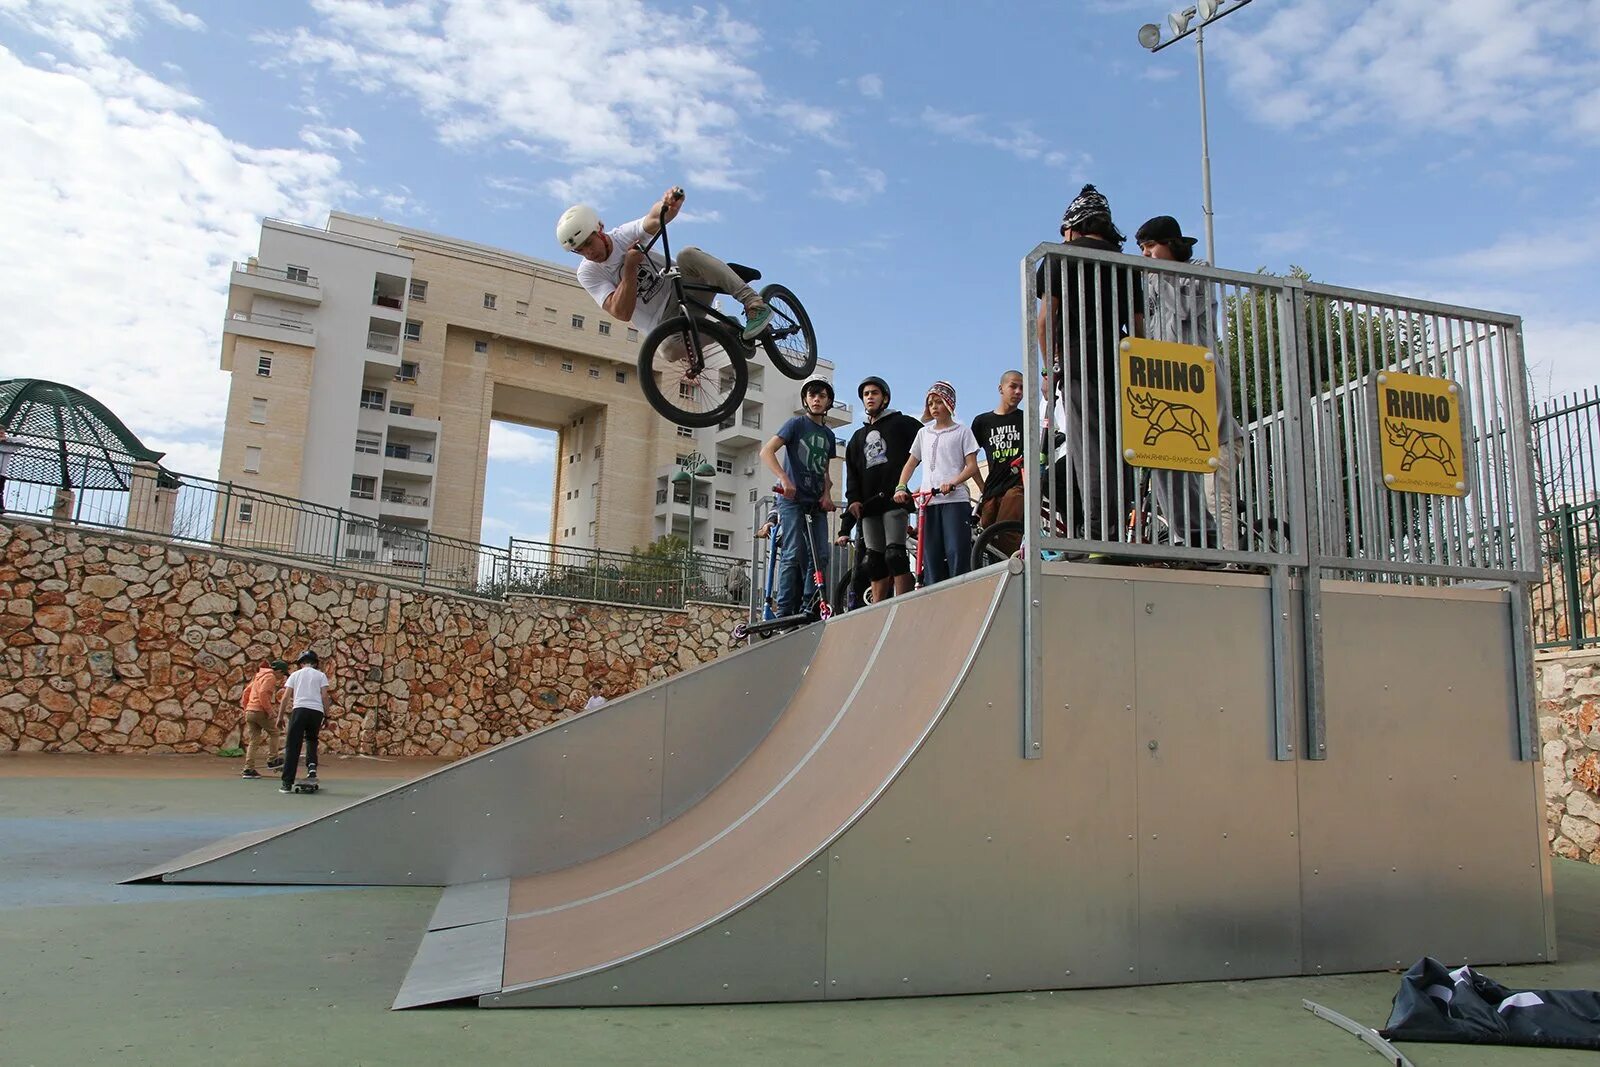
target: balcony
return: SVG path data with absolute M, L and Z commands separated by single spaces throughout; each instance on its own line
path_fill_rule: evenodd
M 762 413 L 759 407 L 753 408 L 747 406 L 740 417 L 727 420 L 720 424 L 715 440 L 717 444 L 738 448 L 761 445 L 767 438 L 763 431 L 763 422 Z
M 413 475 L 431 479 L 434 473 L 434 453 L 404 444 L 391 444 L 385 446 L 383 465 L 385 472 Z
M 277 343 L 314 347 L 316 343 L 316 335 L 311 323 L 275 315 L 247 313 L 235 310 L 226 318 L 224 324 L 224 333 Z
M 430 518 L 430 500 L 428 496 L 415 493 L 409 493 L 397 488 L 386 486 L 381 490 L 379 497 L 379 515 L 387 519 L 408 519 L 424 521 Z
M 384 455 L 389 458 L 414 461 L 428 464 L 432 464 L 434 460 L 433 452 L 418 449 L 405 444 L 390 444 L 385 446 Z
M 389 274 L 375 273 L 372 300 L 373 306 L 398 315 L 403 312 L 405 295 L 407 290 L 407 279 Z
M 368 350 L 398 355 L 400 343 L 399 334 L 392 334 L 375 331 L 369 331 L 366 346 Z
M 234 262 L 233 267 L 232 284 L 243 289 L 278 299 L 319 307 L 321 301 L 321 292 L 318 278 L 300 269 L 290 270 L 266 267 L 254 262 Z

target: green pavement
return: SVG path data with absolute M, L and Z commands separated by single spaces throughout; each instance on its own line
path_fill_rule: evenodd
M 1149 988 L 822 1004 L 681 1008 L 485 1011 L 470 1007 L 389 1012 L 439 891 L 429 889 L 263 889 L 246 887 L 114 886 L 116 879 L 218 834 L 281 821 L 290 807 L 327 806 L 392 783 L 376 780 L 333 783 L 317 798 L 279 797 L 271 784 L 214 779 L 14 778 L 0 762 L 0 1065 L 337 1064 L 886 1063 L 1151 1064 L 1377 1064 L 1383 1061 L 1359 1042 L 1300 1008 L 1307 997 L 1369 1024 L 1382 1025 L 1398 978 L 1392 974 L 1214 983 Z M 1536 987 L 1600 987 L 1600 868 L 1558 860 L 1556 874 L 1561 963 L 1484 969 L 1503 983 Z M 1416 1065 L 1593 1064 L 1594 1053 L 1411 1045 L 1401 1047 Z

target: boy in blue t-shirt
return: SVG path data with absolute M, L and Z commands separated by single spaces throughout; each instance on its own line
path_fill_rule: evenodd
M 836 451 L 836 438 L 824 421 L 834 402 L 833 386 L 824 378 L 810 378 L 801 389 L 801 408 L 806 414 L 789 419 L 761 449 L 762 462 L 777 476 L 780 497 L 777 510 L 781 543 L 776 611 L 781 616 L 796 615 L 815 589 L 809 560 L 815 552 L 818 567 L 826 571 L 828 537 L 826 512 L 833 510 L 830 462 Z M 807 532 L 809 522 L 810 550 L 800 540 Z

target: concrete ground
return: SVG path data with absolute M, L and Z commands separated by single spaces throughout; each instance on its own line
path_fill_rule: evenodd
M 1399 978 L 1390 973 L 1126 989 L 822 1004 L 718 1007 L 481 1011 L 472 1007 L 389 1012 L 438 895 L 438 890 L 116 885 L 117 879 L 226 834 L 279 823 L 310 808 L 328 808 L 426 770 L 428 765 L 326 760 L 321 795 L 279 796 L 272 780 L 238 780 L 239 761 L 209 757 L 93 758 L 0 756 L 0 1065 L 187 1064 L 675 1063 L 716 1064 L 852 1063 L 1273 1064 L 1376 1064 L 1383 1061 L 1352 1037 L 1300 1008 L 1307 997 L 1370 1025 L 1383 1025 Z M 1555 861 L 1561 963 L 1483 969 L 1514 986 L 1600 988 L 1600 867 Z M 1401 1049 L 1416 1065 L 1593 1064 L 1594 1053 L 1408 1044 Z

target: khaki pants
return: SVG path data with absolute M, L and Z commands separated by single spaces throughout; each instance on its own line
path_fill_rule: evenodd
M 267 759 L 271 759 L 281 751 L 275 713 L 268 711 L 246 711 L 245 715 L 246 753 L 246 768 L 261 771 L 258 760 L 264 735 L 267 742 Z

